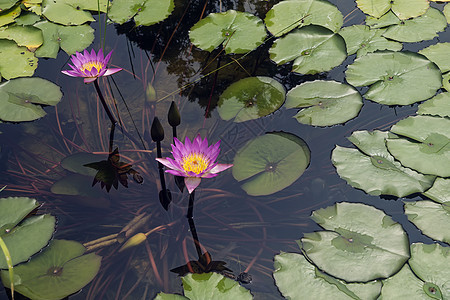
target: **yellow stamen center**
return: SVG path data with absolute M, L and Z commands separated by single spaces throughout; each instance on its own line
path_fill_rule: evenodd
M 91 71 L 94 66 L 98 72 L 99 71 L 105 66 L 100 62 L 98 61 L 89 61 L 91 62 L 84 63 L 81 67 L 81 71 L 83 72 L 86 71 L 84 70 Z
M 205 170 L 209 165 L 209 160 L 201 153 L 190 153 L 189 155 L 182 158 L 181 166 L 183 167 L 184 171 L 188 172 L 190 171 L 199 174 Z

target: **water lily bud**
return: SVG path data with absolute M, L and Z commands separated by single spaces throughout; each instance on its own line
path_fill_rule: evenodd
M 125 243 L 119 250 L 119 252 L 121 252 L 127 249 L 127 248 L 134 247 L 139 245 L 146 240 L 147 236 L 143 233 L 137 233 L 137 234 L 128 239 Z
M 164 138 L 164 130 L 158 118 L 156 117 L 155 117 L 152 123 L 151 130 L 151 136 L 153 141 L 155 142 L 159 142 L 163 140 Z
M 173 127 L 180 125 L 181 121 L 181 119 L 179 111 L 174 101 L 172 101 L 168 114 L 168 120 L 169 124 Z
M 146 91 L 146 99 L 149 103 L 150 102 L 156 101 L 157 97 L 155 88 L 149 83 L 147 86 Z

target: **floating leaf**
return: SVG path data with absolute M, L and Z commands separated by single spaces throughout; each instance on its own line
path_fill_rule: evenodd
M 450 5 L 448 4 L 447 3 L 444 7 L 443 12 L 446 18 L 448 24 L 449 22 L 450 24 L 449 20 L 450 22 Z
M 3 26 L 14 22 L 16 18 L 20 15 L 21 11 L 21 9 L 19 5 L 17 5 L 5 11 L 1 11 L 0 9 L 0 26 Z
M 409 221 L 410 221 L 423 232 L 422 233 L 436 240 L 442 241 L 450 244 L 450 202 L 443 204 L 436 203 L 432 201 L 422 200 L 421 201 L 405 202 L 404 209 Z
M 450 72 L 445 73 L 447 74 L 443 74 L 442 79 L 443 88 L 447 91 L 450 91 Z
M 13 265 L 26 261 L 34 254 L 43 248 L 48 242 L 52 236 L 55 228 L 55 218 L 50 215 L 44 215 L 34 216 L 24 219 L 28 214 L 39 206 L 35 199 L 23 197 L 9 197 L 7 198 L 0 198 L 0 236 L 5 243 L 11 254 Z M 8 268 L 4 255 L 0 255 L 0 269 Z
M 29 52 L 26 47 L 19 47 L 15 42 L 8 40 L 0 39 L 0 72 L 1 76 L 8 80 L 13 78 L 20 77 L 32 76 L 34 73 L 34 71 L 37 67 L 37 59 L 32 52 Z
M 108 13 L 108 17 L 115 22 L 122 24 L 134 17 L 136 25 L 140 25 L 147 26 L 158 23 L 168 17 L 174 9 L 174 0 L 132 0 L 134 1 L 126 0 L 114 0 Z
M 34 13 L 30 12 L 23 12 L 15 21 L 16 25 L 20 25 L 24 26 L 28 25 L 32 25 L 41 20 L 41 17 L 38 15 Z
M 196 23 L 190 30 L 189 36 L 192 43 L 201 49 L 210 52 L 222 44 L 227 54 L 231 53 L 235 53 L 239 54 L 249 52 L 262 44 L 266 36 L 266 32 L 262 20 L 255 16 L 248 13 L 231 10 L 223 13 L 213 13 Z
M 449 202 L 446 204 L 450 204 L 450 179 L 438 178 L 437 177 L 432 187 L 425 192 L 423 194 L 427 197 L 435 201 L 443 204 L 447 202 Z
M 333 81 L 327 81 L 318 80 L 311 82 L 306 82 L 295 87 L 287 93 L 286 108 L 304 108 L 297 113 L 294 117 L 300 123 L 317 126 L 328 126 L 343 123 L 357 116 L 363 104 L 361 96 L 357 90 L 350 86 L 345 84 Z
M 51 188 L 51 192 L 55 194 L 64 195 L 73 195 L 89 197 L 100 200 L 104 195 L 99 189 L 92 187 L 92 178 L 87 176 L 76 174 L 71 174 L 64 177 L 54 183 Z
M 32 299 L 61 299 L 78 291 L 92 280 L 100 269 L 101 257 L 93 253 L 83 255 L 86 250 L 83 245 L 75 241 L 61 240 L 53 240 L 47 248 L 29 262 L 21 265 L 14 268 L 14 285 L 16 290 L 21 294 Z M 10 282 L 6 272 L 2 270 L 1 274 L 2 282 L 9 287 Z
M 18 46 L 25 46 L 28 50 L 33 51 L 37 48 L 43 43 L 43 39 L 41 30 L 32 26 L 11 26 L 7 28 L 0 28 L 0 39 L 7 39 L 15 41 Z
M 400 24 L 401 20 L 390 10 L 388 12 L 379 18 L 376 18 L 371 16 L 367 16 L 365 22 L 369 27 L 373 29 L 386 27 L 391 25 Z
M 355 86 L 365 86 L 370 85 L 369 90 L 365 93 L 365 98 L 382 104 L 393 105 L 408 105 L 432 97 L 441 86 L 441 73 L 437 66 L 422 55 L 411 52 L 402 52 L 380 51 L 382 52 L 371 53 L 356 59 L 354 63 L 348 66 L 346 73 L 348 83 Z
M 6 10 L 7 10 L 14 6 L 17 2 L 17 0 L 2 0 L 0 3 L 0 12 Z
M 347 300 L 354 299 L 376 299 L 380 292 L 381 288 L 381 281 L 373 281 L 366 284 L 354 283 L 348 284 L 340 280 L 334 278 L 322 272 L 316 267 L 307 261 L 303 255 L 295 253 L 282 253 L 275 256 L 274 263 L 275 270 L 273 274 L 276 284 L 278 288 L 285 298 L 290 299 L 302 299 L 307 295 L 314 295 L 314 298 L 319 299 Z
M 338 10 L 336 6 L 327 1 L 319 0 L 294 0 L 292 1 L 283 1 L 275 5 L 268 11 L 264 20 L 268 30 L 275 36 L 278 37 L 296 28 L 312 24 L 322 26 L 327 28 L 336 33 L 341 27 L 343 23 L 343 18 L 342 13 Z
M 429 6 L 428 0 L 356 0 L 357 6 L 365 13 L 374 17 L 379 18 L 391 9 L 397 16 L 399 18 L 403 20 L 416 17 L 421 15 L 425 13 Z
M 42 5 L 42 13 L 46 18 L 54 23 L 65 25 L 79 25 L 83 24 L 87 22 L 95 21 L 90 12 L 85 11 L 81 10 L 79 6 L 64 0 L 43 0 Z
M 385 145 L 385 140 L 388 136 L 388 132 L 376 131 L 371 132 L 365 131 L 357 131 L 352 133 L 349 139 L 358 149 L 347 148 L 336 146 L 332 153 L 332 162 L 335 167 L 340 177 L 347 181 L 347 183 L 356 188 L 361 189 L 372 195 L 391 195 L 401 197 L 415 193 L 424 191 L 432 185 L 434 178 L 433 176 L 425 176 L 403 166 L 398 162 L 388 152 Z
M 449 91 L 444 93 L 441 93 L 419 105 L 417 113 L 423 115 L 430 115 L 444 117 L 450 117 L 450 95 Z
M 390 153 L 405 166 L 413 169 L 425 174 L 430 174 L 442 177 L 446 177 L 450 176 L 450 119 L 437 117 L 419 115 L 406 118 L 398 122 L 391 128 L 391 132 L 405 137 L 408 139 L 400 138 L 387 138 L 387 147 Z
M 0 84 L 0 120 L 12 122 L 31 121 L 42 117 L 46 114 L 41 105 L 56 105 L 62 97 L 62 93 L 59 86 L 47 80 L 36 77 L 31 78 L 21 78 L 8 81 Z
M 341 36 L 322 26 L 310 25 L 296 30 L 288 34 L 282 38 L 276 40 L 269 51 L 271 59 L 279 65 L 286 63 L 290 61 L 294 60 L 292 71 L 303 74 L 313 74 L 328 71 L 342 63 L 347 56 L 345 41 Z
M 432 45 L 419 51 L 419 53 L 425 56 L 431 61 L 435 63 L 440 69 L 442 73 L 444 73 L 450 71 L 450 59 L 448 58 L 448 54 L 450 51 L 450 43 L 439 43 Z
M 35 24 L 34 26 L 42 30 L 44 39 L 44 44 L 36 50 L 36 56 L 41 57 L 56 58 L 60 47 L 69 55 L 75 54 L 76 51 L 82 51 L 91 44 L 94 39 L 94 29 L 88 25 L 72 26 L 68 26 L 58 25 L 47 21 L 43 21 Z
M 83 10 L 87 10 L 95 12 L 101 11 L 100 12 L 106 13 L 111 2 L 107 0 L 98 0 L 94 1 L 88 0 L 64 0 L 65 3 L 69 4 L 74 7 L 78 7 Z
M 260 136 L 250 141 L 238 151 L 234 159 L 234 165 L 232 171 L 234 178 L 239 181 L 248 180 L 241 187 L 250 195 L 267 195 L 272 194 L 285 188 L 294 182 L 302 175 L 309 163 L 310 159 L 310 152 L 305 142 L 298 137 L 292 134 L 280 132 L 275 132 Z
M 447 27 L 447 22 L 445 17 L 439 10 L 430 7 L 424 15 L 414 19 L 406 20 L 399 24 L 390 26 L 384 33 L 383 36 L 390 39 L 402 42 L 418 42 L 425 40 L 432 39 L 437 36 L 437 32 L 443 31 Z
M 318 268 L 333 276 L 348 282 L 365 282 L 380 278 L 386 278 L 397 272 L 402 267 L 409 257 L 409 243 L 408 238 L 401 225 L 393 221 L 391 217 L 374 207 L 359 203 L 350 203 L 342 202 L 326 208 L 314 211 L 311 218 L 327 231 L 305 234 L 301 241 L 302 249 Z
M 105 157 L 104 156 L 90 153 L 83 152 L 81 153 L 76 153 L 66 157 L 61 162 L 61 166 L 65 169 L 78 174 L 90 176 L 94 176 L 97 172 L 96 170 L 85 166 L 87 164 L 96 162 Z
M 402 44 L 397 42 L 388 40 L 382 36 L 384 30 L 370 29 L 370 27 L 363 25 L 352 25 L 354 26 L 344 27 L 339 33 L 344 39 L 346 43 L 348 56 L 349 55 L 356 53 L 358 57 L 365 55 L 368 53 L 374 52 L 378 50 L 385 50 L 400 51 L 402 48 Z
M 245 78 L 234 83 L 227 88 L 222 94 L 219 99 L 218 106 L 218 111 L 221 118 L 228 121 L 234 117 L 234 122 L 242 122 L 262 117 L 272 113 L 278 109 L 283 103 L 285 99 L 285 90 L 282 84 L 271 78 L 259 76 L 257 77 L 253 77 Z

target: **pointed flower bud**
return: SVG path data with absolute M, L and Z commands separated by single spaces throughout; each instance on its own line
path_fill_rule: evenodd
M 156 117 L 155 117 L 152 123 L 151 130 L 151 136 L 153 141 L 155 142 L 159 142 L 163 140 L 164 138 L 164 130 L 158 118 Z
M 147 238 L 147 236 L 143 233 L 138 233 L 133 236 L 129 238 L 119 250 L 119 252 L 121 252 L 131 247 L 134 247 L 139 245 L 144 242 Z
M 179 111 L 174 101 L 172 101 L 168 114 L 168 120 L 169 124 L 173 127 L 180 125 L 181 121 L 181 119 Z

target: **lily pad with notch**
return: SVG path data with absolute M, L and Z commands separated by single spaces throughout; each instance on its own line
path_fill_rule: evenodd
M 446 73 L 446 72 L 450 71 L 450 60 L 448 56 L 448 54 L 450 51 L 450 42 L 445 42 L 447 43 L 438 43 L 427 47 L 419 51 L 419 53 L 425 56 L 431 61 L 435 63 L 440 69 L 442 73 Z
M 210 14 L 205 18 L 196 23 L 190 30 L 189 35 L 191 42 L 196 46 L 203 50 L 210 52 L 222 44 L 224 49 L 227 54 L 232 53 L 241 54 L 249 52 L 253 50 L 262 44 L 267 34 L 263 23 L 261 19 L 251 14 L 232 10 L 221 13 L 214 13 Z
M 341 178 L 347 181 L 352 187 L 364 190 L 367 193 L 373 195 L 390 195 L 399 197 L 403 197 L 418 192 L 423 192 L 432 186 L 435 177 L 423 175 L 413 170 L 404 167 L 398 162 L 394 158 L 387 150 L 385 143 L 385 139 L 389 136 L 388 132 L 384 132 L 376 130 L 372 132 L 364 131 L 356 131 L 348 138 L 358 149 L 347 148 L 338 146 L 332 151 L 332 162 Z
M 338 10 L 336 6 L 329 2 L 324 0 L 291 0 L 289 1 L 283 1 L 276 4 L 267 12 L 264 22 L 266 24 L 268 31 L 272 33 L 274 36 L 279 37 L 296 28 L 312 24 L 322 26 L 327 28 L 336 33 L 342 27 L 343 21 L 342 13 Z
M 228 121 L 234 117 L 234 122 L 242 122 L 262 117 L 272 113 L 281 107 L 285 100 L 285 89 L 279 82 L 269 77 L 257 76 L 259 77 L 251 77 L 242 79 L 229 86 L 222 94 L 219 99 L 218 106 L 218 111 L 221 118 Z
M 108 13 L 108 17 L 116 23 L 122 24 L 128 21 L 134 17 L 134 21 L 136 25 L 149 26 L 160 22 L 167 18 L 172 12 L 174 8 L 174 1 L 172 0 L 115 0 L 111 6 Z
M 400 24 L 402 21 L 391 11 L 393 10 L 389 10 L 389 11 L 380 17 L 378 18 L 370 16 L 366 16 L 365 24 L 369 26 L 372 29 L 383 28 L 392 25 Z
M 444 117 L 450 117 L 450 92 L 445 92 L 439 94 L 428 100 L 420 104 L 418 107 L 417 113 L 421 115 L 428 115 Z
M 59 86 L 47 80 L 36 77 L 31 78 L 20 78 L 4 82 L 5 83 L 0 84 L 0 120 L 4 121 L 13 122 L 31 121 L 43 117 L 46 113 L 41 106 L 45 105 L 56 105 L 62 97 L 62 93 Z
M 26 261 L 33 255 L 45 247 L 53 235 L 55 228 L 56 219 L 49 214 L 26 217 L 39 207 L 39 203 L 34 199 L 23 197 L 9 197 L 7 198 L 0 198 L 0 236 L 5 243 L 11 255 L 13 265 Z M 4 269 L 8 268 L 4 254 L 0 255 L 0 269 Z
M 436 202 L 443 204 L 447 202 L 449 205 L 450 203 L 450 178 L 440 178 L 438 177 L 433 184 L 433 186 L 422 194 Z
M 295 87 L 288 92 L 285 104 L 286 108 L 303 108 L 294 117 L 299 123 L 317 126 L 329 126 L 344 123 L 358 115 L 363 104 L 362 98 L 358 91 L 352 87 L 348 85 L 334 81 L 329 81 L 318 80 L 310 82 L 305 82 Z
M 310 160 L 310 151 L 306 143 L 300 138 L 293 134 L 282 132 L 273 132 L 260 136 L 250 141 L 238 151 L 234 159 L 232 174 L 237 181 L 246 181 L 241 187 L 250 195 L 256 196 L 273 194 L 287 187 L 297 180 L 303 173 L 309 164 Z
M 399 19 L 404 20 L 411 18 L 417 17 L 424 14 L 427 10 L 429 8 L 429 4 L 428 0 L 356 0 L 357 5 L 364 13 L 374 17 L 379 18 L 390 10 L 396 15 Z
M 15 22 L 15 19 L 20 15 L 22 10 L 20 6 L 20 5 L 17 4 L 5 11 L 2 11 L 1 15 L 0 13 L 0 26 L 2 26 Z
M 329 207 L 317 210 L 312 213 L 312 219 L 325 230 L 307 234 L 300 240 L 299 244 L 308 258 L 321 270 L 337 278 L 350 282 L 366 282 L 377 279 L 389 277 L 401 269 L 409 257 L 409 242 L 407 234 L 399 223 L 393 221 L 391 217 L 387 215 L 382 211 L 371 206 L 360 203 L 353 203 L 341 202 Z
M 20 47 L 13 41 L 4 39 L 0 39 L 0 75 L 4 78 L 8 80 L 13 78 L 22 77 L 29 77 L 33 75 L 36 68 L 38 64 L 37 62 L 38 60 L 32 52 L 28 51 L 26 47 Z
M 294 60 L 292 71 L 297 73 L 306 74 L 314 74 L 329 71 L 343 62 L 347 56 L 345 40 L 338 34 L 324 27 L 315 25 L 310 25 L 294 30 L 285 36 L 276 40 L 269 50 L 271 60 L 280 65 Z
M 15 41 L 18 46 L 25 46 L 30 51 L 35 51 L 43 43 L 43 39 L 41 30 L 32 26 L 21 26 L 18 25 L 14 26 L 10 26 L 7 28 L 0 28 L 0 39 L 7 39 Z
M 95 20 L 90 12 L 81 9 L 77 4 L 70 1 L 62 0 L 43 0 L 42 5 L 42 14 L 51 22 L 63 25 L 81 25 L 87 22 L 91 22 Z
M 346 74 L 348 83 L 354 86 L 370 86 L 368 91 L 364 94 L 365 98 L 381 104 L 392 105 L 407 105 L 427 99 L 435 95 L 436 91 L 442 86 L 442 78 L 441 73 L 438 67 L 424 56 L 419 54 L 407 51 L 402 52 L 380 51 L 379 52 L 371 53 L 356 59 L 353 64 L 349 65 Z
M 302 254 L 294 253 L 285 253 L 283 252 L 275 256 L 274 261 L 275 270 L 273 274 L 277 287 L 286 299 L 302 299 L 307 295 L 313 295 L 317 299 L 349 300 L 352 299 L 376 299 L 381 290 L 381 281 L 373 281 L 366 283 L 348 283 L 330 276 L 320 270 L 306 259 Z
M 94 253 L 84 254 L 86 250 L 84 246 L 76 241 L 62 240 L 53 240 L 45 250 L 27 263 L 14 268 L 14 286 L 17 292 L 31 299 L 61 299 L 78 291 L 92 280 L 99 270 L 102 258 Z M 1 276 L 3 283 L 9 287 L 10 281 L 6 271 L 2 271 Z
M 444 177 L 450 176 L 450 119 L 423 115 L 409 117 L 400 121 L 391 127 L 391 132 L 403 137 L 391 137 L 386 140 L 387 147 L 390 153 L 405 166 L 413 169 L 424 174 L 429 174 Z

